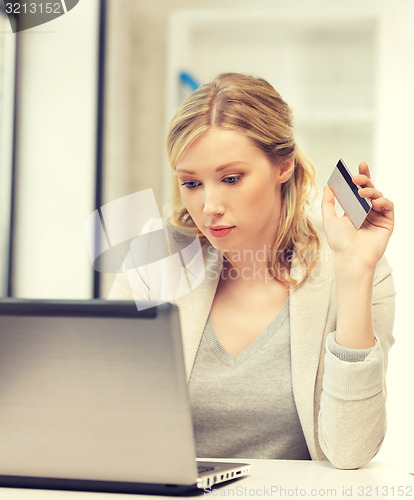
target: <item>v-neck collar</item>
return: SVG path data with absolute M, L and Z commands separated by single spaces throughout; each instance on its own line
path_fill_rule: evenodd
M 216 334 L 211 314 L 209 314 L 204 333 L 207 342 L 214 354 L 230 367 L 237 367 L 253 354 L 262 348 L 270 339 L 281 326 L 288 317 L 289 309 L 289 297 L 288 297 L 279 311 L 259 336 L 239 354 L 235 356 L 229 353 L 222 345 Z

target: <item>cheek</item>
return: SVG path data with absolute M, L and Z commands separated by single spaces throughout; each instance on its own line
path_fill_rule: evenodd
M 199 215 L 200 210 L 197 209 L 198 205 L 198 195 L 197 197 L 195 193 L 186 192 L 183 190 L 181 190 L 181 199 L 185 208 L 186 208 L 193 220 L 196 220 L 198 215 Z
M 186 188 L 181 188 L 180 191 L 181 200 L 186 208 L 191 205 L 191 197 L 188 189 Z
M 273 209 L 276 202 L 277 203 L 280 196 L 278 195 L 276 186 L 270 181 L 263 181 L 257 183 L 254 187 L 243 194 L 243 204 L 251 210 L 265 210 L 270 208 Z

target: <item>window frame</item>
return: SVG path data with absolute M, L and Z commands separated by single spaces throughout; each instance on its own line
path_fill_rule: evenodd
M 15 147 L 17 104 L 16 100 L 17 74 L 18 65 L 17 61 L 19 37 L 17 33 L 13 33 L 11 24 L 17 22 L 16 16 L 10 16 L 6 13 L 3 3 L 0 3 L 0 23 L 1 29 L 0 52 L 0 175 L 1 179 L 0 188 L 0 296 L 10 296 L 12 292 L 11 287 L 11 282 L 13 234 L 13 222 L 14 212 L 13 208 L 14 192 L 13 188 L 15 175 Z

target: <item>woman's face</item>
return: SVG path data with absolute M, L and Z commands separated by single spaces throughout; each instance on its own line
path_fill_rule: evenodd
M 212 127 L 205 132 L 190 146 L 176 166 L 176 170 L 183 202 L 193 221 L 214 247 L 221 251 L 233 252 L 238 250 L 267 248 L 273 243 L 280 217 L 281 205 L 281 184 L 289 178 L 293 170 L 293 160 L 285 163 L 281 166 L 273 166 L 264 153 L 247 137 L 239 132 Z

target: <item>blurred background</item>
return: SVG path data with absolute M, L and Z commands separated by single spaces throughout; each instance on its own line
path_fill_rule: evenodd
M 368 161 L 375 185 L 396 203 L 396 229 L 386 254 L 394 270 L 397 293 L 396 344 L 391 354 L 389 372 L 389 432 L 378 459 L 399 463 L 414 472 L 414 404 L 412 400 L 414 336 L 410 312 L 413 276 L 411 254 L 413 162 L 412 155 L 414 100 L 414 1 L 408 0 L 289 1 L 263 0 L 81 0 L 72 11 L 50 22 L 15 34 L 3 8 L 0 12 L 0 287 L 2 296 L 49 298 L 87 298 L 105 296 L 114 277 L 93 272 L 85 237 L 85 219 L 97 208 L 126 195 L 152 188 L 160 210 L 172 197 L 172 179 L 165 152 L 165 138 L 169 121 L 178 104 L 198 85 L 225 71 L 245 72 L 268 79 L 293 108 L 298 144 L 314 162 L 321 191 L 340 156 L 356 174 L 359 161 Z M 320 195 L 314 211 L 319 214 Z

